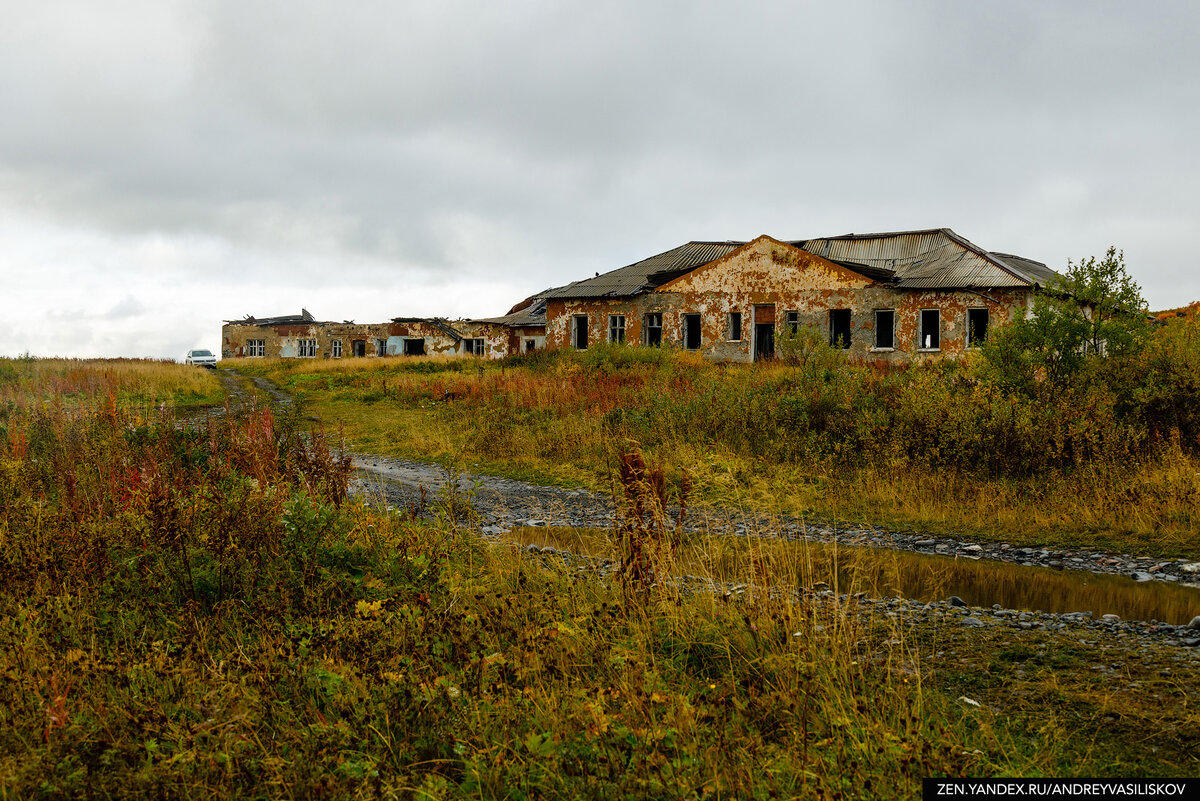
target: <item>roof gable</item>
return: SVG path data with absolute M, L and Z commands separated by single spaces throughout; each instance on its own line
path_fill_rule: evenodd
M 873 283 L 871 279 L 851 269 L 805 251 L 790 244 L 762 235 L 719 259 L 699 267 L 658 287 L 656 292 L 712 292 L 745 290 L 766 293 L 814 289 L 860 288 Z

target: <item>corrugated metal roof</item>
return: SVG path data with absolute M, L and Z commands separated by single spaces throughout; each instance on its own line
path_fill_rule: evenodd
M 1044 283 L 1055 273 L 1041 263 L 1019 257 L 989 253 L 947 228 L 916 231 L 869 234 L 854 234 L 793 242 L 810 253 L 835 261 L 856 263 L 894 271 L 897 288 L 918 289 L 944 289 L 1021 287 Z
M 1042 263 L 1020 257 L 986 251 L 947 228 L 914 231 L 847 235 L 789 242 L 794 246 L 901 289 L 981 289 L 1043 285 L 1057 274 Z M 543 297 L 567 298 L 628 297 L 648 291 L 692 270 L 723 257 L 745 244 L 737 241 L 715 242 L 697 242 L 693 241 L 625 267 L 548 291 Z
M 699 242 L 693 241 L 622 268 L 552 290 L 546 294 L 547 298 L 627 297 L 647 291 L 705 264 L 711 263 L 745 244 L 744 242 Z

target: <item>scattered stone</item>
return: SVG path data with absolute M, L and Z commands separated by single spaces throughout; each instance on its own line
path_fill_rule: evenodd
M 953 607 L 967 607 L 968 605 L 963 599 L 956 595 L 951 595 L 947 600 L 948 604 Z
M 1200 615 L 1197 615 L 1191 620 L 1187 626 L 1187 629 L 1200 630 Z
M 1120 621 L 1120 617 L 1118 615 L 1109 613 L 1102 616 L 1102 621 L 1115 622 Z
M 969 627 L 983 627 L 988 624 L 973 616 L 967 616 L 962 619 L 962 624 Z
M 936 539 L 923 539 L 915 542 L 914 545 L 917 547 L 927 547 L 936 545 Z
M 1153 580 L 1155 578 L 1152 574 L 1142 571 L 1133 571 L 1130 575 L 1136 582 L 1144 582 Z
M 542 527 L 546 526 L 546 521 L 539 519 L 530 519 L 525 521 L 525 525 L 531 527 Z
M 964 551 L 975 552 L 981 551 L 983 550 L 982 546 L 977 544 L 973 544 L 963 548 Z
M 981 705 L 979 702 L 964 695 L 965 696 L 961 696 L 956 700 L 970 706 L 981 707 Z
M 1200 562 L 1196 562 L 1194 563 L 1182 564 L 1178 567 L 1182 572 L 1189 573 L 1200 573 Z

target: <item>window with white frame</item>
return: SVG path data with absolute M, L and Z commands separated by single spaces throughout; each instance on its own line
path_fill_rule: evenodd
M 300 339 L 297 343 L 297 355 L 301 358 L 314 358 L 316 355 L 316 339 Z
M 728 316 L 728 341 L 742 341 L 742 316 L 741 312 L 730 312 Z
M 800 321 L 799 311 L 791 310 L 786 312 L 785 321 L 788 332 L 794 335 L 798 332 Z
M 261 339 L 255 339 L 253 340 L 248 340 L 246 344 L 246 355 L 249 357 L 263 357 L 265 354 L 265 341 Z
M 940 311 L 936 309 L 924 309 L 919 312 L 919 334 L 918 349 L 923 350 L 940 350 Z
M 463 340 L 463 352 L 468 355 L 483 356 L 485 347 L 485 340 L 482 338 L 467 338 Z
M 986 340 L 988 335 L 989 313 L 988 308 L 969 308 L 967 312 L 967 347 L 980 347 Z
M 895 346 L 895 311 L 891 309 L 879 309 L 874 312 L 875 321 L 874 330 L 874 348 L 881 350 L 892 350 Z
M 659 346 L 662 342 L 662 313 L 649 313 L 644 316 L 643 326 L 644 330 L 643 338 L 645 344 L 649 346 Z
M 625 339 L 625 315 L 609 315 L 609 342 L 616 344 L 624 343 Z
M 331 356 L 334 358 L 342 358 L 342 343 L 340 339 L 336 339 L 331 341 Z

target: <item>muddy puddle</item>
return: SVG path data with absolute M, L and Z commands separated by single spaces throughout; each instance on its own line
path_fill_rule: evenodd
M 663 565 L 669 573 L 708 577 L 721 582 L 800 588 L 827 587 L 839 593 L 864 592 L 877 597 L 899 596 L 922 601 L 943 601 L 955 594 L 969 605 L 1051 613 L 1092 612 L 1096 617 L 1114 613 L 1124 620 L 1158 621 L 1176 625 L 1185 624 L 1200 613 L 1200 589 L 1159 581 L 1137 582 L 1127 577 L 872 548 L 729 536 L 707 536 L 685 541 Z M 611 531 L 556 527 L 519 527 L 510 532 L 506 538 L 518 544 L 552 548 L 595 557 L 615 558 L 621 550 Z

